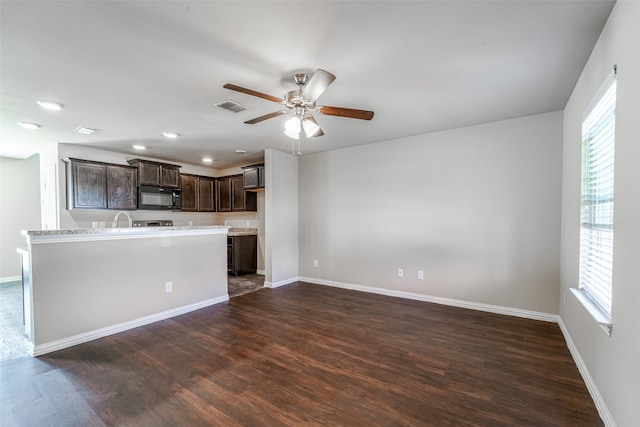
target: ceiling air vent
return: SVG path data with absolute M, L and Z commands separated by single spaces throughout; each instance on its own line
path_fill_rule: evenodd
M 75 127 L 74 131 L 85 135 L 89 135 L 99 131 L 99 129 L 84 127 L 86 126 L 80 126 L 76 128 Z
M 242 105 L 228 99 L 224 101 L 216 104 L 215 105 L 223 109 L 236 113 L 243 111 L 248 110 L 248 108 Z

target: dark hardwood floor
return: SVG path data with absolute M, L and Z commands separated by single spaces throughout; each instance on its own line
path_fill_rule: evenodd
M 599 426 L 603 425 L 556 324 L 301 283 L 274 289 L 266 288 L 234 298 L 225 303 L 36 358 L 15 359 L 0 365 L 0 426 L 54 425 L 203 426 L 272 426 L 287 425 L 372 426 L 385 425 L 450 426 Z

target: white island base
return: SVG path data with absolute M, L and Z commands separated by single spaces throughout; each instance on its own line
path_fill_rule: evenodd
M 34 231 L 25 232 L 28 250 L 24 257 L 28 270 L 25 275 L 25 302 L 26 332 L 33 345 L 33 354 L 37 356 L 195 310 L 228 300 L 227 281 L 227 227 L 221 226 L 203 227 L 170 227 L 135 229 L 91 229 Z

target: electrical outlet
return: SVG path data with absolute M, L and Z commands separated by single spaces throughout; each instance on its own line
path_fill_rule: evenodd
M 165 292 L 168 293 L 172 292 L 172 282 L 166 282 L 165 285 Z
M 398 268 L 397 272 L 398 276 L 399 277 L 403 277 L 404 275 L 404 270 L 402 268 Z
M 316 268 L 319 266 L 318 260 L 314 260 L 313 263 L 313 267 Z
M 418 280 L 424 280 L 424 271 L 420 270 L 418 272 Z

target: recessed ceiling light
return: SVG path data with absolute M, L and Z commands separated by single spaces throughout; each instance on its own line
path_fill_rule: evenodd
M 234 151 L 236 152 L 234 153 L 239 154 L 247 154 L 247 150 L 242 149 L 238 149 Z
M 212 158 L 208 157 L 204 157 L 203 156 L 202 161 L 206 163 L 210 163 L 214 160 Z
M 35 130 L 41 128 L 41 125 L 36 123 L 28 122 L 18 122 L 18 125 L 25 129 L 31 130 Z
M 37 103 L 42 107 L 46 109 L 51 110 L 58 111 L 64 108 L 64 105 L 60 103 L 53 101 L 42 100 L 38 100 Z
M 137 150 L 145 150 L 146 148 L 147 147 L 143 145 L 139 145 L 135 144 L 137 145 L 132 145 L 132 149 L 133 148 Z
M 179 137 L 180 135 L 179 133 L 171 132 L 162 132 L 162 135 L 166 137 L 167 138 L 171 139 L 175 139 Z
M 76 128 L 75 127 L 74 131 L 81 134 L 88 135 L 92 134 L 100 130 L 97 129 L 84 127 L 85 126 L 80 126 Z

